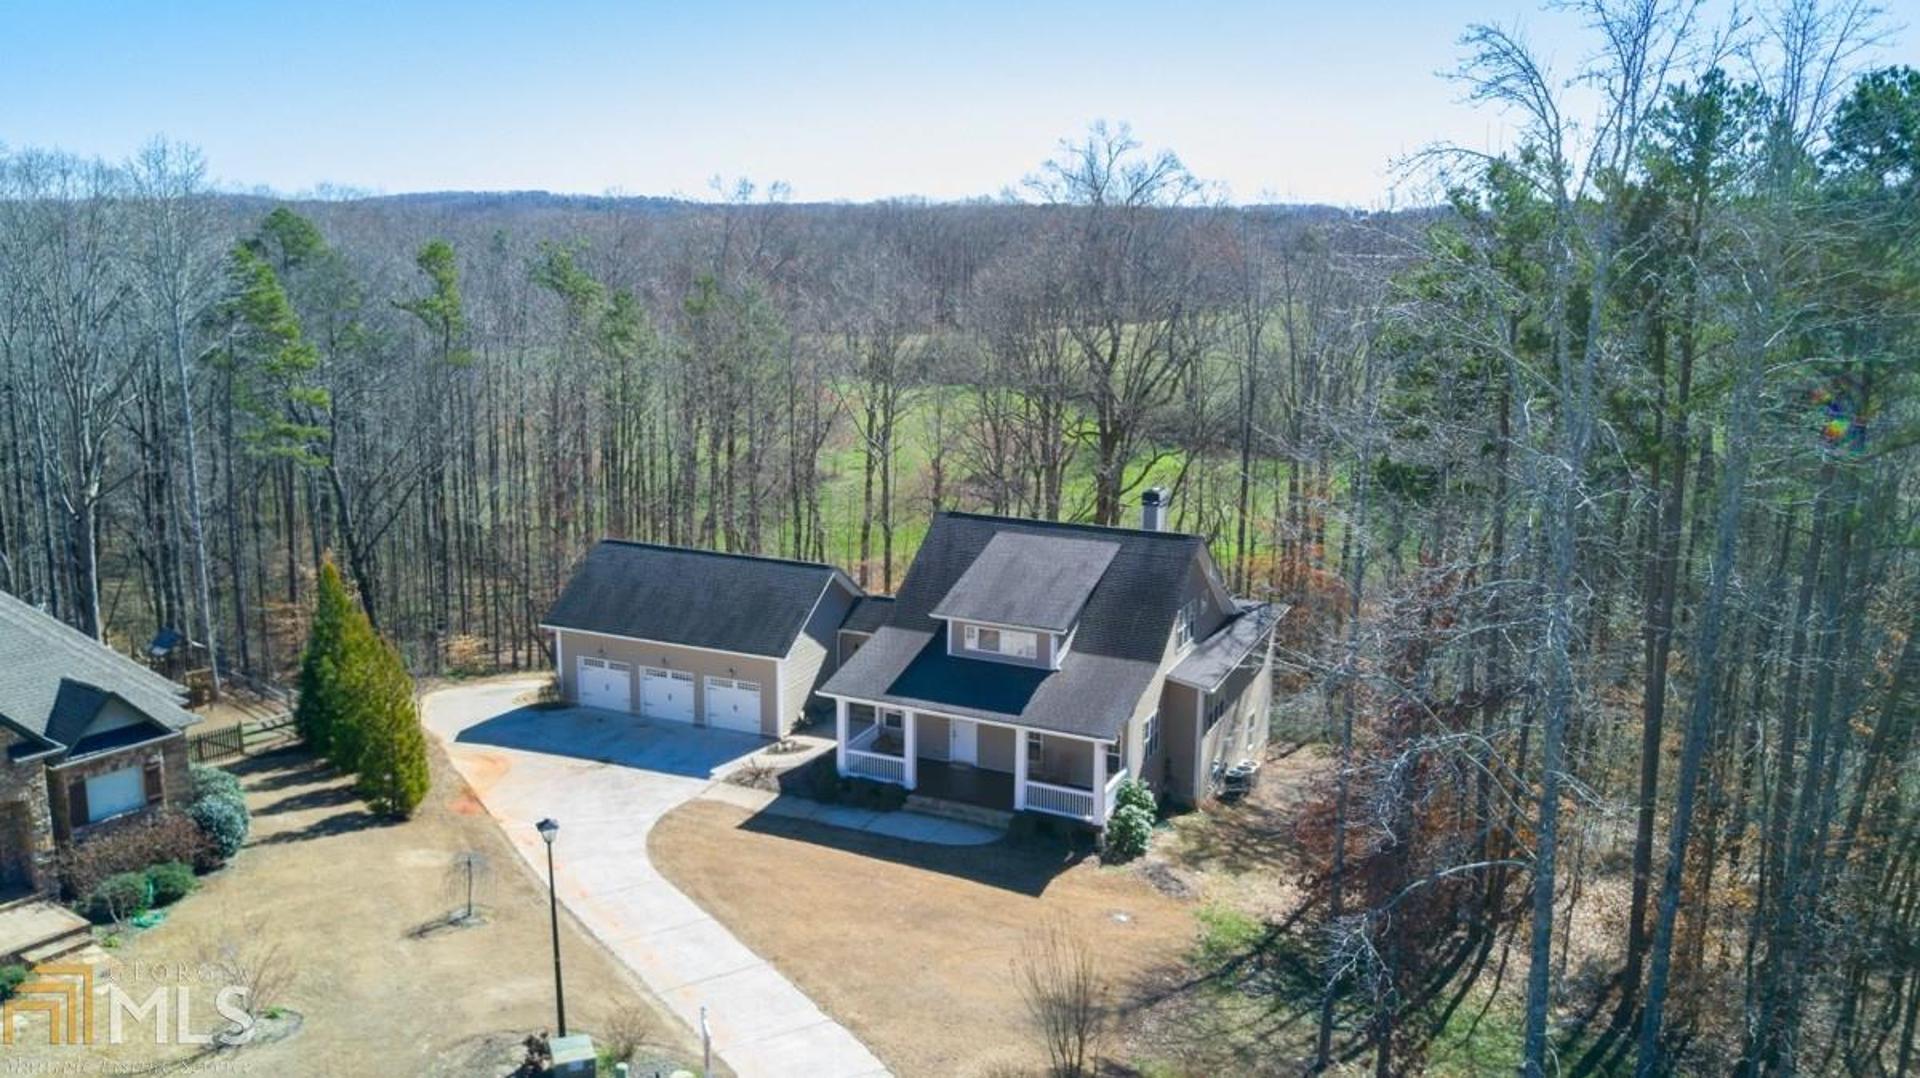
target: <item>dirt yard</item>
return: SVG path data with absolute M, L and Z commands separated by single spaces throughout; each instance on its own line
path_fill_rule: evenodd
M 546 886 L 527 869 L 434 747 L 434 791 L 413 821 L 389 826 L 366 814 L 345 780 L 296 750 L 283 750 L 230 765 L 244 780 L 255 823 L 249 846 L 229 868 L 203 880 L 202 890 L 174 908 L 166 924 L 139 934 L 111 952 L 116 977 L 153 986 L 196 966 L 210 940 L 255 939 L 282 947 L 293 978 L 277 999 L 292 1015 L 275 1025 L 298 1027 L 287 1039 L 206 1058 L 180 1048 L 145 1044 L 88 1048 L 10 1047 L 6 1064 L 71 1074 L 76 1052 L 88 1052 L 84 1073 L 231 1073 L 320 1078 L 377 1074 L 486 1076 L 504 1074 L 517 1059 L 516 1041 L 553 1023 L 553 988 Z M 698 1059 L 696 1041 L 607 954 L 573 925 L 562 911 L 563 955 L 571 1028 L 599 1035 L 637 1015 L 655 1048 L 643 1061 Z M 484 923 L 457 929 L 443 923 L 457 903 L 449 872 L 457 853 L 480 852 L 489 867 L 479 888 Z M 194 1028 L 210 1029 L 216 1021 L 210 998 L 194 1006 Z
M 650 853 L 662 872 L 847 1026 L 902 1077 L 986 1075 L 1010 1066 L 1031 1074 L 1045 1063 L 1044 1048 L 1032 1034 L 1014 971 L 1037 929 L 1057 918 L 1090 944 L 1117 1003 L 1124 1005 L 1190 950 L 1195 932 L 1192 905 L 1157 892 L 1129 868 L 1110 868 L 1003 843 L 968 848 L 923 845 L 747 811 L 712 801 L 694 801 L 666 816 L 651 834 Z M 1124 1044 L 1114 1043 L 1113 1054 L 1124 1059 Z

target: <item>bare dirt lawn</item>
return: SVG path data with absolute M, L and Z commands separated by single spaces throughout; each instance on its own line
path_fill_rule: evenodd
M 664 874 L 864 1041 L 899 1075 L 968 1076 L 1015 1065 L 1033 1073 L 1045 1062 L 1044 1049 L 1031 1031 L 1013 970 L 1038 929 L 1057 918 L 1091 945 L 1103 976 L 1123 1007 L 1143 977 L 1179 961 L 1194 941 L 1191 904 L 1160 893 L 1127 868 L 1111 868 L 1005 842 L 965 848 L 915 844 L 699 800 L 664 817 L 651 834 L 650 855 Z M 1124 1058 L 1124 1044 L 1113 1043 L 1109 1053 Z
M 484 1076 L 507 1073 L 520 1037 L 553 1025 L 553 988 L 546 888 L 515 854 L 434 745 L 434 790 L 413 820 L 389 825 L 367 814 L 345 779 L 295 749 L 229 763 L 243 779 L 256 822 L 249 846 L 228 869 L 204 879 L 201 891 L 174 907 L 166 924 L 136 935 L 111 953 L 116 976 L 153 982 L 165 978 L 178 963 L 193 968 L 208 940 L 249 936 L 279 943 L 296 977 L 278 1001 L 297 1015 L 298 1031 L 287 1039 L 205 1059 L 178 1047 L 141 1044 L 86 1048 L 12 1047 L 22 1066 L 73 1067 L 85 1051 L 85 1073 L 236 1073 L 319 1078 L 379 1074 Z M 561 913 L 570 1026 L 602 1036 L 626 1011 L 641 1014 L 656 1050 L 640 1058 L 698 1059 L 695 1041 L 622 967 Z M 481 889 L 484 924 L 452 929 L 440 923 L 457 902 L 448 885 L 449 865 L 461 851 L 481 852 L 492 869 Z M 194 1004 L 193 1027 L 209 1030 L 216 1022 L 210 995 Z

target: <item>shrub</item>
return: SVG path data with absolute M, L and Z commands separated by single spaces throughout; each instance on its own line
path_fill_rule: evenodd
M 120 872 L 107 877 L 98 883 L 88 895 L 85 904 L 85 915 L 95 922 L 103 924 L 120 922 L 151 907 L 151 889 L 146 874 L 139 872 Z
M 1124 860 L 1139 856 L 1147 849 L 1153 827 L 1153 817 L 1150 811 L 1134 803 L 1118 807 L 1110 818 L 1106 829 L 1105 852 L 1109 860 Z
M 212 766 L 194 763 L 189 766 L 194 801 L 215 797 L 226 798 L 244 805 L 244 793 L 238 778 L 226 771 Z
M 204 837 L 209 856 L 203 856 L 196 862 L 207 868 L 217 867 L 235 855 L 244 844 L 250 830 L 250 818 L 244 805 L 219 797 L 211 797 L 196 801 L 189 807 L 188 812 L 192 820 Z
M 157 907 L 171 905 L 194 891 L 198 885 L 192 866 L 183 862 L 174 861 L 155 865 L 147 869 L 145 875 L 153 903 Z
M 0 966 L 0 1002 L 11 998 L 20 985 L 28 978 L 30 972 L 26 966 L 14 964 Z
M 352 680 L 359 689 L 354 721 L 359 749 L 356 765 L 359 775 L 355 788 L 376 814 L 399 818 L 410 817 L 429 791 L 430 775 L 425 739 L 414 697 L 414 684 L 397 649 L 367 628 L 368 643 L 354 655 L 358 665 Z
M 64 894 L 71 900 L 85 899 L 108 877 L 120 873 L 141 873 L 150 865 L 178 861 L 204 867 L 213 851 L 198 824 L 185 813 L 172 809 L 161 809 L 124 821 L 87 836 L 59 855 L 57 863 Z
M 809 765 L 805 778 L 807 794 L 811 798 L 824 804 L 835 804 L 841 799 L 844 787 L 844 781 L 838 773 L 830 757 L 822 757 L 826 762 L 824 766 L 819 762 Z
M 1157 813 L 1157 800 L 1151 788 L 1142 781 L 1130 777 L 1120 784 L 1115 795 L 1116 809 L 1131 806 L 1136 806 L 1143 809 L 1151 816 Z

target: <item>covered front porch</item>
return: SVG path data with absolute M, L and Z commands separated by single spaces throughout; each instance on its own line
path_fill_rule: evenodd
M 897 784 L 922 796 L 1005 811 L 1033 811 L 1074 819 L 1102 828 L 1111 813 L 1117 788 L 1126 775 L 1112 743 L 1003 723 L 840 699 L 836 707 L 837 762 L 840 775 Z

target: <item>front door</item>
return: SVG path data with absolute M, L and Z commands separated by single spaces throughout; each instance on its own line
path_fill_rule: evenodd
M 949 755 L 950 762 L 972 766 L 977 765 L 978 755 L 978 726 L 974 721 L 954 718 L 949 721 L 950 734 Z
M 0 898 L 10 897 L 12 893 L 25 889 L 32 884 L 31 861 L 34 846 L 30 812 L 25 802 L 16 801 L 0 804 Z

